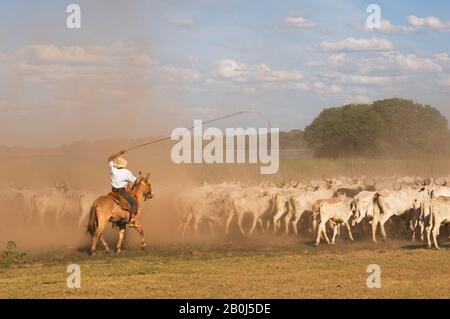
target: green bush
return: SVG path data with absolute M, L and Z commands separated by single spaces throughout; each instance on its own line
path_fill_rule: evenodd
M 398 157 L 447 155 L 450 149 L 450 138 L 447 119 L 437 110 L 430 106 L 426 106 L 403 99 L 396 98 L 377 101 L 370 105 L 357 105 L 353 104 L 325 109 L 305 130 L 304 138 L 308 146 L 314 150 L 316 155 L 321 157 L 362 156 L 377 156 Z
M 6 249 L 1 253 L 0 258 L 0 265 L 6 267 L 10 267 L 8 266 L 15 264 L 22 263 L 26 260 L 25 259 L 26 254 L 16 251 L 16 245 L 14 241 L 9 241 L 7 244 Z

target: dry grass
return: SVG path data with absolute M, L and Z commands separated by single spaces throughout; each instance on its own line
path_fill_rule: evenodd
M 11 269 L 0 270 L 0 297 L 5 298 L 220 298 L 450 298 L 450 268 L 448 264 L 449 246 L 440 251 L 424 249 L 408 242 L 393 242 L 376 245 L 366 242 L 351 244 L 340 242 L 334 247 L 322 246 L 314 249 L 309 243 L 287 243 L 276 238 L 271 246 L 256 244 L 227 244 L 213 245 L 199 244 L 191 246 L 181 245 L 152 246 L 147 252 L 129 251 L 119 256 L 100 256 L 92 258 L 80 252 L 72 252 L 68 254 L 54 252 L 45 257 L 36 257 L 31 263 Z M 68 275 L 66 268 L 69 263 L 80 264 L 82 275 L 82 289 L 67 289 L 65 281 Z M 376 263 L 382 267 L 382 289 L 367 289 L 367 265 Z

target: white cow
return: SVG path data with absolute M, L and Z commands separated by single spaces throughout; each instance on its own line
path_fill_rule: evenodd
M 236 217 L 238 226 L 243 236 L 247 237 L 252 235 L 258 222 L 262 225 L 262 220 L 267 216 L 271 216 L 273 211 L 274 196 L 266 191 L 261 192 L 248 193 L 243 196 L 239 198 L 234 198 L 232 201 L 232 206 L 233 210 L 229 215 L 226 224 L 225 233 L 228 234 L 230 225 L 234 217 Z M 243 219 L 246 214 L 252 215 L 252 224 L 248 234 L 246 234 L 243 225 Z
M 177 203 L 179 208 L 182 212 L 182 219 L 178 228 L 182 233 L 183 239 L 191 225 L 195 235 L 199 236 L 199 226 L 201 222 L 206 221 L 209 223 L 210 231 L 213 231 L 214 224 L 222 224 L 225 217 L 227 205 L 229 205 L 229 201 L 214 192 L 213 186 L 205 185 L 206 186 L 197 187 L 182 193 L 177 198 Z
M 414 209 L 418 208 L 416 205 L 418 196 L 420 196 L 419 191 L 411 188 L 407 188 L 399 191 L 387 191 L 377 192 L 374 197 L 375 200 L 382 214 L 379 221 L 381 232 L 384 241 L 387 239 L 385 228 L 385 223 L 394 215 L 398 216 L 402 215 L 408 211 Z M 376 229 L 378 220 L 373 219 L 372 223 L 372 227 Z M 374 237 L 374 242 L 376 239 Z
M 440 248 L 437 241 L 438 234 L 439 236 L 441 226 L 446 223 L 450 223 L 450 197 L 439 197 L 428 202 L 427 205 L 431 205 L 426 208 L 431 208 L 430 213 L 430 226 L 427 231 L 428 247 L 431 247 L 430 232 L 432 236 L 434 244 L 437 249 L 441 249 Z
M 289 199 L 290 204 L 288 213 L 286 217 L 292 224 L 294 232 L 297 236 L 298 233 L 298 223 L 305 212 L 313 212 L 313 204 L 318 200 L 324 199 L 328 199 L 332 198 L 334 191 L 333 189 L 321 189 L 311 192 L 302 192 L 295 195 L 292 195 Z
M 319 205 L 319 212 L 320 220 L 317 237 L 315 245 L 319 245 L 322 233 L 328 244 L 334 245 L 336 237 L 338 233 L 338 224 L 344 224 L 348 231 L 349 237 L 352 242 L 353 238 L 351 231 L 350 224 L 350 220 L 353 216 L 353 203 L 352 199 L 346 198 L 334 198 L 327 200 L 322 200 Z M 333 225 L 333 235 L 331 243 L 326 233 L 326 222 L 331 221 Z

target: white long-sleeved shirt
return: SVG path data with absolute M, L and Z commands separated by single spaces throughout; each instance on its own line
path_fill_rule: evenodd
M 111 175 L 111 183 L 112 187 L 117 188 L 122 188 L 126 187 L 128 182 L 132 182 L 134 183 L 137 179 L 131 172 L 131 171 L 125 168 L 123 168 L 119 169 L 115 167 L 113 161 L 110 161 L 109 163 Z

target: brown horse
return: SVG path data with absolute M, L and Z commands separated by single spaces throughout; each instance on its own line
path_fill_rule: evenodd
M 103 232 L 106 225 L 110 222 L 119 228 L 119 239 L 115 251 L 120 252 L 127 224 L 130 219 L 130 212 L 123 210 L 110 196 L 101 196 L 94 202 L 91 208 L 88 226 L 88 232 L 93 236 L 91 248 L 91 253 L 94 257 L 96 253 L 96 245 L 99 238 L 105 248 L 106 254 L 111 252 L 103 236 Z M 140 177 L 131 190 L 137 199 L 138 210 L 134 222 L 129 225 L 137 230 L 140 236 L 141 242 L 141 248 L 145 248 L 146 245 L 144 237 L 144 232 L 140 222 L 140 215 L 142 206 L 144 201 L 153 197 L 154 193 L 152 191 L 151 185 L 148 180 L 149 174 L 144 178 Z

